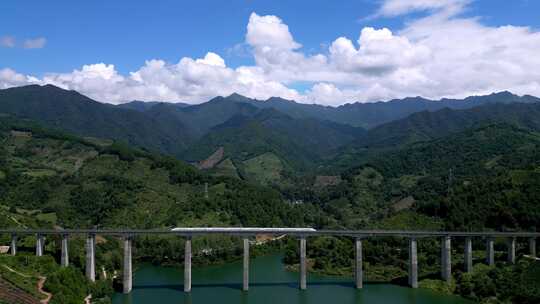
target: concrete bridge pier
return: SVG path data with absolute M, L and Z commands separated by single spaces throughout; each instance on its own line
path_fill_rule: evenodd
M 307 289 L 307 275 L 306 254 L 306 238 L 307 237 L 303 236 L 300 239 L 300 289 L 303 290 Z
M 244 238 L 243 241 L 243 291 L 248 291 L 249 287 L 249 264 L 250 260 L 249 253 L 249 242 L 248 238 Z
M 61 266 L 64 267 L 68 267 L 69 263 L 68 241 L 68 237 L 70 237 L 66 234 L 64 234 L 60 237 L 62 237 L 61 244 Z
M 44 236 L 40 234 L 38 234 L 36 240 L 36 256 L 40 257 L 43 255 L 44 241 Z
M 86 275 L 87 279 L 91 281 L 91 282 L 95 282 L 95 235 L 93 234 L 89 234 L 87 235 L 86 244 L 86 268 L 85 266 Z
M 472 245 L 472 238 L 468 237 L 465 240 L 465 246 L 464 251 L 465 249 L 464 258 L 465 271 L 469 273 L 472 272 L 473 268 Z
M 415 238 L 410 238 L 409 243 L 409 283 L 410 287 L 414 288 L 418 288 L 418 267 L 417 246 L 417 239 Z
M 507 262 L 513 264 L 515 263 L 516 257 L 516 238 L 514 237 L 512 237 L 508 239 L 507 256 Z
M 529 245 L 530 255 L 533 257 L 537 257 L 536 246 L 536 238 L 533 237 L 529 239 Z
M 191 260 L 192 256 L 191 243 L 191 236 L 190 236 L 186 238 L 185 243 L 184 264 L 184 292 L 191 292 Z
M 491 266 L 494 265 L 495 256 L 494 249 L 494 239 L 490 237 L 489 236 L 486 240 L 486 261 L 487 265 Z
M 17 235 L 13 234 L 11 238 L 11 255 L 15 256 L 17 252 Z
M 126 294 L 130 293 L 132 289 L 132 236 L 124 236 L 124 248 L 123 267 L 123 293 Z
M 356 238 L 355 241 L 355 285 L 357 289 L 359 289 L 363 288 L 363 267 L 362 262 L 363 264 L 362 247 L 362 241 L 360 238 Z
M 450 283 L 451 279 L 451 237 L 449 236 L 445 236 L 442 238 L 441 247 L 441 275 L 442 279 L 448 283 Z

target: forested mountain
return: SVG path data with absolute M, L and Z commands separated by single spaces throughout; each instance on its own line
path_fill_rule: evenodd
M 221 147 L 224 152 L 223 158 L 233 160 L 242 171 L 242 162 L 254 160 L 261 156 L 272 157 L 274 162 L 278 162 L 279 169 L 305 170 L 312 167 L 323 158 L 337 148 L 353 140 L 365 132 L 362 128 L 356 128 L 327 121 L 321 121 L 314 119 L 295 119 L 274 109 L 263 109 L 252 115 L 237 115 L 220 125 L 213 127 L 210 132 L 186 151 L 182 158 L 189 160 L 200 160 L 206 158 Z M 261 157 L 260 161 L 264 161 L 265 157 Z
M 431 100 L 418 97 L 392 100 L 387 102 L 367 103 L 358 103 L 348 104 L 338 107 L 338 114 L 331 120 L 338 120 L 344 123 L 349 122 L 349 124 L 362 126 L 366 128 L 372 128 L 407 116 L 414 113 L 424 111 L 435 111 L 446 108 L 455 109 L 466 109 L 475 107 L 486 104 L 501 103 L 535 103 L 540 102 L 539 98 L 527 95 L 520 97 L 509 92 L 500 92 L 482 96 L 473 96 L 462 99 L 451 99 Z
M 350 103 L 337 107 L 298 103 L 294 101 L 277 97 L 273 97 L 266 100 L 256 100 L 237 94 L 233 94 L 227 97 L 219 97 L 212 99 L 209 103 L 219 100 L 234 103 L 246 103 L 262 109 L 272 108 L 295 118 L 315 118 L 321 120 L 327 120 L 342 124 L 346 124 L 357 127 L 372 128 L 407 116 L 416 112 L 441 110 L 445 108 L 454 109 L 466 109 L 493 103 L 536 103 L 540 102 L 539 98 L 527 95 L 521 97 L 508 92 L 500 92 L 482 96 L 473 96 L 462 99 L 451 99 L 431 100 L 420 97 L 412 97 L 401 99 L 396 99 L 384 102 L 364 103 Z M 212 107 L 205 107 L 204 103 L 196 107 L 198 112 L 205 111 L 215 112 Z M 143 107 L 137 102 L 118 106 L 140 109 Z M 185 104 L 165 104 L 174 106 L 165 109 L 184 108 Z M 144 106 L 145 110 L 153 108 L 154 102 L 150 107 Z
M 298 187 L 295 193 L 284 191 L 285 198 L 304 201 L 303 205 L 287 205 L 277 191 L 252 185 L 233 178 L 209 176 L 186 164 L 168 157 L 151 154 L 115 143 L 93 140 L 87 140 L 42 128 L 30 121 L 3 117 L 0 121 L 0 193 L 2 210 L 10 215 L 2 217 L 1 227 L 16 225 L 29 219 L 15 209 L 38 210 L 45 215 L 24 224 L 30 226 L 38 226 L 51 219 L 53 224 L 65 227 L 100 225 L 110 227 L 158 227 L 180 225 L 185 222 L 210 221 L 214 224 L 231 225 L 285 225 L 290 226 L 310 224 L 327 227 L 368 228 L 396 214 L 412 210 L 433 218 L 448 229 L 535 229 L 540 222 L 538 210 L 540 192 L 540 134 L 509 124 L 491 124 L 458 132 L 442 138 L 402 146 L 367 158 L 355 168 L 343 173 L 341 183 L 326 188 Z M 225 129 L 245 125 L 259 125 L 244 130 L 256 130 L 268 123 L 278 129 L 281 120 L 291 118 L 272 110 L 259 113 L 255 118 L 240 118 L 230 121 Z M 317 220 L 313 218 L 318 207 L 326 214 Z M 204 193 L 204 183 L 209 183 L 208 199 Z M 476 212 L 462 212 L 471 207 Z
M 145 112 L 149 116 L 155 119 L 159 120 L 165 117 L 180 122 L 188 127 L 193 137 L 197 138 L 202 136 L 209 132 L 214 127 L 225 122 L 233 117 L 237 115 L 251 115 L 257 112 L 257 108 L 249 104 L 236 102 L 223 97 L 217 97 L 205 103 L 184 107 L 175 104 L 161 103 L 156 105 Z
M 172 122 L 152 118 L 145 114 L 131 109 L 124 109 L 97 102 L 74 91 L 67 91 L 51 85 L 42 86 L 32 85 L 29 86 L 0 90 L 0 113 L 5 113 L 35 120 L 51 127 L 58 128 L 83 136 L 89 136 L 122 140 L 128 143 L 149 149 L 162 151 L 173 155 L 184 149 L 191 140 L 191 136 L 187 128 L 178 121 Z
M 324 106 L 313 104 L 304 104 L 280 98 L 274 97 L 264 101 L 250 99 L 237 94 L 230 95 L 227 99 L 238 102 L 245 102 L 256 106 L 260 108 L 273 108 L 289 115 L 295 118 L 315 118 L 369 129 L 388 122 L 403 118 L 413 113 L 424 111 L 436 111 L 444 108 L 457 109 L 466 109 L 492 103 L 539 103 L 540 99 L 532 96 L 526 95 L 521 97 L 508 92 L 501 92 L 483 96 L 473 96 L 462 99 L 451 99 L 431 100 L 419 97 L 415 97 L 400 99 L 396 99 L 385 102 L 363 103 L 351 103 L 336 107 Z
M 148 101 L 150 102 L 138 101 L 130 101 L 132 102 L 128 102 L 121 104 L 117 105 L 117 107 L 125 109 L 129 109 L 138 111 L 143 112 L 150 109 L 151 108 L 157 104 L 161 103 L 159 102 L 154 102 Z M 181 102 L 180 104 L 179 102 L 178 106 L 182 106 Z
M 405 118 L 391 122 L 369 130 L 357 140 L 340 149 L 336 157 L 329 162 L 327 167 L 348 168 L 357 164 L 370 155 L 409 144 L 443 137 L 470 128 L 492 123 L 498 123 L 502 122 L 514 125 L 529 130 L 540 130 L 540 103 L 497 103 L 495 104 L 487 104 L 470 109 L 454 110 L 446 108 L 435 112 L 426 111 L 413 114 Z
M 274 160 L 289 168 L 304 169 L 312 165 L 332 150 L 353 140 L 363 133 L 361 129 L 326 121 L 311 118 L 295 119 L 274 109 L 262 109 L 248 102 L 246 98 L 239 95 L 232 95 L 228 97 L 217 97 L 201 105 L 187 106 L 181 104 L 132 102 L 122 106 L 111 106 L 94 101 L 73 91 L 68 91 L 50 85 L 46 86 L 31 86 L 9 89 L 0 91 L 0 112 L 24 118 L 29 118 L 55 128 L 59 128 L 79 135 L 122 140 L 130 144 L 151 150 L 159 151 L 176 156 L 182 156 L 191 161 L 199 161 L 205 159 L 221 146 L 225 146 L 226 157 L 242 161 L 270 152 Z
M 492 124 L 481 127 L 469 129 L 441 138 L 400 147 L 366 157 L 356 167 L 342 174 L 342 183 L 337 186 L 319 189 L 308 187 L 307 192 L 294 192 L 286 195 L 309 202 L 319 202 L 322 208 L 336 219 L 336 227 L 360 228 L 373 227 L 382 227 L 395 215 L 400 215 L 402 223 L 393 222 L 394 228 L 418 228 L 423 225 L 453 230 L 482 230 L 488 228 L 499 230 L 510 229 L 535 230 L 540 223 L 540 134 L 507 124 Z M 419 216 L 429 220 L 417 221 Z
M 300 209 L 285 204 L 276 191 L 251 185 L 236 179 L 211 177 L 201 173 L 191 166 L 175 159 L 130 148 L 118 143 L 104 143 L 92 142 L 60 132 L 42 128 L 30 122 L 5 118 L 1 118 L 0 124 L 0 203 L 2 212 L 12 212 L 18 208 L 26 210 L 39 210 L 54 218 L 53 224 L 65 227 L 90 227 L 97 225 L 108 227 L 145 227 L 149 228 L 179 226 L 188 223 L 223 225 L 264 226 L 280 225 L 293 226 L 299 224 Z M 1 227 L 19 226 L 20 221 L 11 219 L 19 217 L 16 212 L 10 216 L 1 216 Z M 204 183 L 208 183 L 208 194 L 204 193 Z M 28 226 L 41 226 L 37 223 L 27 222 Z M 39 216 L 32 219 L 39 221 Z M 21 215 L 21 219 L 28 219 Z
M 376 128 L 370 130 L 366 137 L 360 140 L 361 143 L 370 146 L 384 146 L 400 144 L 442 137 L 454 132 L 469 128 L 479 123 L 490 122 L 504 122 L 511 123 L 526 128 L 536 130 L 540 130 L 540 103 L 526 104 L 519 103 L 509 104 L 497 103 L 499 104 L 490 104 L 464 110 L 452 110 L 447 108 L 434 112 L 430 112 L 426 111 L 413 114 L 406 118 L 388 123 Z
M 161 152 L 190 161 L 202 161 L 213 155 L 217 156 L 204 167 L 211 168 L 223 162 L 219 174 L 251 178 L 261 172 L 273 172 L 270 179 L 275 179 L 275 172 L 286 172 L 295 175 L 316 168 L 322 172 L 338 173 L 342 170 L 357 165 L 368 155 L 416 142 L 434 139 L 489 122 L 509 122 L 528 129 L 538 130 L 540 122 L 540 104 L 537 98 L 530 96 L 521 97 L 505 92 L 456 100 L 444 99 L 440 101 L 432 101 L 420 98 L 409 98 L 381 103 L 362 104 L 358 103 L 334 107 L 302 104 L 279 98 L 271 98 L 265 101 L 255 100 L 236 94 L 225 97 L 217 97 L 205 103 L 193 105 L 136 101 L 118 106 L 102 104 L 73 91 L 67 91 L 50 85 L 44 86 L 31 86 L 0 90 L 0 112 L 24 118 L 30 118 L 51 127 L 58 128 L 83 136 L 122 140 L 129 144 L 150 150 Z M 358 125 L 373 127 L 367 131 L 362 130 Z M 408 117 L 396 119 L 411 113 Z M 262 180 L 268 182 L 268 176 Z

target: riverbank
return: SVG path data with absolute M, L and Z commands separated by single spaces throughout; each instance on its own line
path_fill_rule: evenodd
M 481 263 L 475 264 L 471 273 L 461 272 L 457 264 L 453 265 L 454 269 L 452 280 L 448 283 L 439 279 L 440 275 L 437 271 L 433 272 L 424 272 L 419 279 L 419 288 L 432 291 L 442 295 L 455 295 L 481 303 L 506 303 L 535 304 L 540 303 L 540 260 L 524 256 L 514 264 L 499 262 L 491 267 Z M 364 262 L 364 282 L 407 285 L 407 271 L 391 266 L 375 266 Z M 313 259 L 308 259 L 308 270 L 310 274 L 324 276 L 336 276 L 342 278 L 352 278 L 353 267 L 343 268 L 331 268 L 317 269 L 313 267 L 317 262 Z M 285 266 L 288 271 L 298 272 L 299 264 Z

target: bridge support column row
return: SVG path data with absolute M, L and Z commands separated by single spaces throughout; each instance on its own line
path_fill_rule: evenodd
M 513 264 L 515 263 L 516 257 L 516 238 L 510 238 L 508 239 L 507 256 L 507 262 Z
M 495 259 L 494 250 L 494 242 L 493 238 L 487 238 L 486 243 L 486 261 L 487 265 L 491 266 L 494 265 L 494 257 Z
M 529 241 L 529 245 L 530 255 L 533 257 L 537 257 L 536 244 L 536 239 L 534 238 L 530 238 Z
M 249 265 L 250 259 L 249 254 L 250 256 L 249 249 L 249 242 L 248 238 L 244 238 L 243 241 L 243 291 L 248 291 L 249 287 Z
M 446 236 L 442 238 L 441 249 L 441 275 L 442 279 L 448 283 L 450 283 L 451 279 L 451 238 L 448 236 Z
M 307 278 L 306 251 L 306 238 L 301 236 L 300 241 L 300 289 L 304 291 L 307 287 Z
M 362 241 L 360 238 L 356 238 L 355 241 L 355 285 L 357 289 L 359 289 L 363 288 L 363 264 L 362 245 Z
M 86 241 L 86 268 L 85 266 L 86 275 L 87 279 L 91 281 L 91 282 L 95 282 L 95 235 L 91 234 L 88 234 Z
M 124 244 L 123 271 L 123 293 L 126 294 L 130 293 L 132 289 L 132 238 L 129 236 L 125 236 L 124 240 Z
M 190 292 L 191 290 L 191 260 L 192 256 L 191 243 L 191 237 L 187 237 L 185 241 L 184 265 L 184 292 Z
M 69 235 L 66 234 L 62 235 L 61 246 L 61 266 L 64 267 L 68 267 L 69 263 L 68 241 L 68 236 Z
M 39 234 L 38 233 L 36 240 L 36 256 L 38 256 L 39 257 L 43 255 L 44 241 L 44 236 Z
M 464 257 L 464 261 L 465 271 L 469 273 L 472 272 L 473 268 L 472 246 L 472 239 L 469 237 L 468 236 L 465 240 L 465 244 L 464 251 L 465 249 Z
M 15 256 L 17 252 L 17 235 L 13 234 L 11 240 L 11 255 Z
M 414 237 L 409 240 L 409 283 L 410 287 L 414 288 L 418 288 L 418 267 L 417 246 L 417 241 Z

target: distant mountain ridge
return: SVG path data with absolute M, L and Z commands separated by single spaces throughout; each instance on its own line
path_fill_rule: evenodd
M 74 91 L 69 91 L 50 85 L 42 86 L 33 85 L 0 90 L 0 113 L 35 120 L 48 126 L 72 132 L 80 136 L 88 136 L 121 140 L 133 145 L 169 154 L 189 161 L 196 162 L 206 159 L 218 149 L 223 146 L 223 160 L 233 161 L 246 161 L 265 153 L 273 161 L 279 160 L 285 167 L 297 169 L 313 168 L 319 163 L 331 159 L 337 163 L 351 165 L 369 148 L 371 152 L 440 137 L 469 128 L 486 121 L 504 122 L 535 130 L 540 129 L 540 99 L 532 96 L 518 96 L 508 92 L 501 92 L 483 96 L 474 96 L 463 99 L 445 99 L 433 101 L 419 97 L 365 104 L 360 103 L 348 104 L 337 107 L 297 103 L 293 101 L 275 97 L 262 101 L 235 94 L 225 97 L 218 96 L 205 103 L 194 105 L 136 101 L 116 106 L 97 102 Z
M 38 121 L 50 127 L 59 128 L 83 136 L 90 136 L 122 140 L 134 145 L 171 154 L 175 154 L 184 149 L 191 140 L 191 135 L 187 132 L 187 128 L 179 121 L 169 124 L 165 121 L 156 119 L 136 110 L 120 108 L 112 105 L 97 102 L 75 91 L 69 91 L 50 85 L 41 86 L 35 85 L 0 90 L 0 113 L 13 115 Z
M 235 93 L 227 97 L 217 97 L 207 102 L 208 103 L 218 100 L 227 101 L 237 103 L 246 103 L 254 106 L 258 108 L 272 108 L 280 111 L 294 118 L 313 118 L 332 121 L 357 127 L 372 128 L 394 120 L 400 119 L 417 112 L 426 111 L 436 111 L 444 108 L 457 109 L 466 109 L 490 103 L 536 103 L 540 102 L 540 98 L 528 95 L 520 96 L 511 93 L 507 91 L 500 92 L 481 96 L 472 96 L 462 99 L 448 99 L 432 100 L 419 97 L 409 97 L 402 99 L 396 99 L 371 103 L 348 103 L 337 107 L 327 106 L 316 104 L 305 104 L 277 97 L 272 97 L 266 100 L 262 100 L 252 99 Z M 184 104 L 179 105 L 168 103 L 174 107 L 186 107 Z M 197 107 L 205 104 L 205 103 L 197 105 L 188 107 Z
M 492 123 L 503 122 L 513 124 L 531 130 L 540 130 L 540 103 L 532 103 L 528 104 L 518 103 L 496 104 L 484 104 L 473 108 L 465 109 L 454 109 L 444 108 L 435 112 L 425 111 L 414 113 L 407 117 L 402 119 L 393 121 L 370 130 L 366 136 L 359 141 L 366 145 L 377 146 L 381 146 L 405 144 L 411 142 L 428 140 L 440 137 L 472 127 L 479 123 Z
M 540 103 L 497 103 L 495 104 L 485 104 L 473 108 L 456 110 L 445 108 L 434 112 L 426 111 L 415 113 L 405 118 L 393 121 L 369 130 L 356 140 L 340 148 L 335 158 L 329 161 L 327 167 L 346 169 L 361 163 L 366 159 L 381 152 L 394 149 L 416 143 L 428 141 L 440 138 L 472 128 L 477 128 L 487 124 L 498 123 L 503 123 L 519 127 L 525 130 L 540 132 Z

